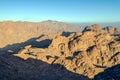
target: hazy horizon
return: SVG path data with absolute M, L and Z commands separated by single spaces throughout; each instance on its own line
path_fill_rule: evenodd
M 66 23 L 70 25 L 77 26 L 85 27 L 88 26 L 95 24 L 97 24 L 101 26 L 102 27 L 106 27 L 111 26 L 120 28 L 120 22 L 66 22 L 53 20 L 49 20 L 37 21 L 38 22 L 34 21 L 21 21 L 23 20 L 19 21 L 21 20 L 17 21 L 10 20 L 6 20 L 4 21 L 0 21 L 1 22 L 26 22 L 39 23 L 45 22 L 54 21 L 59 23 L 60 22 Z
M 38 22 L 48 20 L 53 20 L 65 22 L 74 23 L 94 23 L 92 22 L 99 23 L 105 23 L 120 22 L 120 18 L 119 20 L 120 14 L 119 16 L 120 12 L 119 8 L 120 6 L 120 1 L 118 0 L 1 0 L 0 3 L 0 21 L 12 20 L 13 21 L 25 21 Z

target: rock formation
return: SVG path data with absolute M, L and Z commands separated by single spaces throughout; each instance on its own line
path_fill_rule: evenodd
M 37 47 L 32 45 L 34 44 L 30 44 L 21 49 L 20 51 L 15 54 L 11 56 L 4 57 L 4 56 L 0 58 L 0 62 L 3 64 L 0 64 L 0 73 L 2 75 L 6 78 L 7 77 L 11 77 L 11 80 L 15 79 L 19 80 L 18 77 L 23 80 L 33 80 L 31 79 L 38 80 L 38 79 L 45 80 L 49 80 L 47 79 L 56 80 L 91 80 L 89 79 L 101 80 L 102 76 L 104 76 L 104 73 L 98 74 L 102 72 L 108 73 L 110 71 L 106 71 L 106 69 L 114 66 L 120 64 L 120 39 L 119 30 L 116 29 L 112 27 L 107 29 L 103 28 L 96 24 L 95 25 L 89 26 L 84 29 L 83 32 L 72 32 L 68 33 L 65 35 L 66 32 L 55 34 L 46 34 L 42 37 L 37 38 L 37 43 L 41 46 Z M 119 80 L 118 77 L 120 77 L 119 74 L 117 77 L 113 76 L 112 75 L 112 79 Z M 8 74 L 2 74 L 1 72 L 6 72 L 3 70 L 7 70 Z M 31 76 L 27 79 L 24 77 L 28 75 L 30 75 Z M 112 70 L 116 75 L 115 70 Z M 13 71 L 13 74 L 9 72 Z M 1 80 L 3 76 L 0 76 Z M 107 79 L 108 78 L 104 78 L 103 80 Z M 29 62 L 29 59 L 33 59 L 31 60 Z M 9 76 L 9 74 L 12 76 L 14 77 Z M 40 64 L 38 63 L 40 60 Z M 11 52 L 11 50 L 8 51 Z M 10 71 L 9 71 L 9 67 L 10 69 Z M 65 76 L 65 77 L 62 76 L 66 75 Z M 44 77 L 47 76 L 47 78 Z M 117 31 L 119 32 L 114 32 Z M 33 61 L 36 60 L 35 62 Z M 53 67 L 56 66 L 58 67 Z M 32 75 L 35 74 L 34 76 Z M 7 79 L 2 79 L 5 80 Z
M 74 26 L 63 22 L 52 21 L 48 20 L 50 21 L 38 22 L 23 22 L 17 21 L 19 22 L 8 21 L 0 22 L 0 48 L 4 47 L 8 45 L 10 45 L 16 43 L 20 43 L 25 41 L 31 38 L 38 37 L 39 35 L 43 35 L 46 34 L 44 35 L 51 34 L 57 34 L 57 33 L 65 31 L 66 32 L 79 32 L 83 29 L 79 26 L 75 27 L 72 27 Z
M 11 56 L 7 57 L 0 57 L 0 80 L 88 80 L 90 79 L 82 75 L 78 74 L 72 72 L 67 70 L 64 66 L 59 64 L 55 64 L 51 65 L 47 63 L 40 60 L 37 60 L 30 58 L 26 60 L 24 60 L 20 58 L 14 56 Z
M 33 58 L 39 60 L 41 60 L 50 64 L 62 64 L 68 70 L 75 73 L 85 75 L 83 76 L 87 76 L 90 78 L 94 78 L 94 76 L 100 72 L 104 71 L 106 69 L 115 65 L 120 64 L 120 45 L 119 36 L 115 36 L 98 26 L 94 25 L 96 26 L 89 27 L 81 33 L 71 33 L 68 37 L 60 35 L 58 35 L 52 39 L 52 41 L 48 48 L 41 48 L 29 47 L 29 46 L 20 51 L 16 54 L 13 55 L 24 59 Z
M 97 32 L 103 30 L 101 26 L 97 24 L 96 24 L 89 26 L 85 27 L 85 30 L 84 28 L 83 32 L 88 31 L 96 31 Z
M 119 34 L 120 34 L 120 28 L 116 28 L 112 26 L 108 26 L 103 28 L 99 25 L 97 24 L 93 24 L 93 25 L 85 27 L 85 30 L 84 28 L 83 32 L 87 31 L 100 32 L 105 32 L 116 35 Z

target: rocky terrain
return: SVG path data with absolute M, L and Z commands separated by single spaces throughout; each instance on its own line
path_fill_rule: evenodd
M 65 31 L 66 32 L 76 32 L 74 31 L 80 32 L 82 30 L 80 26 L 77 26 L 73 28 L 73 26 L 69 24 L 61 22 L 54 21 L 48 20 L 49 21 L 39 22 L 19 22 L 21 21 L 16 22 L 8 21 L 0 22 L 0 48 L 4 47 L 9 44 L 9 45 L 15 43 L 20 43 L 25 41 L 31 38 L 37 37 L 44 34 L 53 34 Z
M 64 31 L 57 31 L 60 33 L 49 34 L 45 34 L 33 39 L 32 43 L 27 44 L 25 43 L 28 43 L 31 39 L 23 43 L 15 44 L 13 46 L 18 46 L 22 44 L 26 44 L 25 46 L 18 49 L 21 49 L 17 52 L 13 49 L 8 50 L 3 54 L 1 55 L 0 60 L 0 79 L 3 80 L 92 80 L 90 79 L 97 80 L 120 80 L 120 73 L 119 75 L 120 69 L 119 65 L 120 63 L 120 29 L 111 26 L 109 27 L 103 28 L 99 25 L 95 24 L 96 25 L 87 26 L 81 33 L 78 29 L 78 31 L 72 31 L 68 32 Z M 10 47 L 13 45 L 4 47 L 5 48 Z M 45 21 L 41 24 L 46 23 Z M 5 55 L 5 54 L 9 54 L 10 55 Z
M 68 23 L 54 21 L 48 20 L 49 21 L 37 22 L 23 22 L 17 21 L 19 22 L 8 21 L 0 22 L 0 53 L 2 53 L 7 50 L 15 49 L 14 51 L 16 52 L 20 50 L 22 46 L 23 47 L 29 44 L 32 44 L 34 42 L 35 38 L 36 38 L 42 35 L 53 34 L 53 35 L 55 34 L 59 34 L 61 32 L 76 32 L 74 31 L 80 32 L 82 31 L 82 27 L 78 26 L 73 27 L 73 25 L 67 24 Z M 17 45 L 13 46 L 13 44 L 19 44 Z M 24 43 L 23 45 L 19 43 Z M 10 46 L 8 47 L 6 49 L 6 46 Z M 25 43 L 23 42 L 25 42 L 26 40 L 27 42 Z M 12 48 L 11 46 L 12 44 Z M 28 41 L 27 40 L 28 40 L 30 41 Z

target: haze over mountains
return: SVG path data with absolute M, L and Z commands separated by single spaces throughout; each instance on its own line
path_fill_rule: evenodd
M 87 23 L 72 23 L 75 25 L 80 25 L 84 27 L 89 26 L 87 25 L 98 24 L 102 26 L 102 27 L 113 26 L 119 28 L 120 26 L 120 22 L 93 22 L 89 23 L 85 22 Z
M 29 40 L 31 38 L 37 37 L 41 35 L 53 34 L 57 33 L 58 34 L 64 31 L 67 32 L 77 32 L 75 31 L 80 32 L 82 29 L 83 28 L 79 26 L 73 27 L 74 26 L 66 23 L 54 21 L 48 20 L 49 21 L 37 22 L 39 23 L 31 22 L 14 22 L 10 21 L 0 22 L 0 40 L 1 38 L 0 43 L 0 48 L 2 48 L 8 45 L 14 44 L 15 43 L 19 43 Z
M 80 29 L 83 27 L 75 27 L 72 25 L 66 23 L 54 21 L 52 21 L 48 20 L 50 21 L 45 21 L 37 23 L 33 22 L 14 22 L 10 21 L 0 22 L 0 29 L 1 27 L 0 31 L 1 35 L 0 34 L 1 39 L 4 39 L 0 41 L 2 41 L 2 44 L 1 42 L 0 47 L 4 47 L 5 45 L 11 43 L 11 45 L 14 41 L 14 43 L 17 42 L 21 42 L 25 41 L 30 38 L 40 36 L 38 35 L 46 34 L 50 34 L 57 33 L 65 31 L 66 32 L 79 32 L 83 29 Z
M 92 80 L 90 79 L 99 80 L 119 80 L 120 78 L 120 73 L 119 75 L 120 69 L 119 65 L 120 63 L 120 28 L 116 28 L 112 26 L 107 27 L 103 27 L 98 24 L 89 25 L 85 27 L 68 24 L 67 23 L 48 20 L 49 21 L 38 22 L 40 23 L 28 22 L 11 22 L 13 21 L 0 22 L 0 75 L 0 79 L 3 80 L 57 80 Z
M 65 31 L 66 32 L 81 32 L 85 27 L 89 25 L 89 26 L 93 24 L 84 24 L 78 25 L 72 24 L 61 22 L 54 21 L 50 20 L 46 21 L 38 22 L 24 22 L 16 21 L 18 22 L 8 21 L 0 22 L 0 26 L 1 30 L 0 31 L 1 35 L 0 35 L 2 43 L 0 43 L 0 48 L 1 48 L 9 44 L 21 42 L 25 41 L 33 37 L 36 37 L 42 34 L 50 34 L 57 33 Z M 111 25 L 113 26 L 112 23 Z M 18 38 L 21 37 L 20 39 Z M 109 23 L 108 25 L 110 25 Z M 107 27 L 106 25 L 105 27 Z

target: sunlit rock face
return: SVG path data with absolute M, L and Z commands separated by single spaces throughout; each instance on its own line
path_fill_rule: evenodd
M 102 28 L 100 25 L 96 24 L 87 27 L 82 31 L 81 32 L 81 28 L 77 28 L 76 27 L 77 31 L 66 24 L 59 22 L 61 23 L 59 23 L 55 21 L 47 21 L 39 23 L 21 22 L 13 22 L 9 21 L 7 22 L 0 23 L 0 32 L 2 33 L 0 37 L 1 41 L 0 45 L 11 43 L 11 44 L 6 46 L 2 48 L 0 48 L 0 80 L 49 80 L 47 79 L 54 80 L 88 80 L 93 79 L 98 80 L 102 79 L 105 80 L 109 79 L 113 79 L 118 80 L 116 79 L 120 78 L 119 72 L 120 56 L 120 32 L 118 28 L 115 28 L 111 26 L 110 27 Z M 56 27 L 56 26 L 60 26 L 60 30 Z M 53 25 L 55 25 L 51 28 L 49 27 Z M 4 51 L 1 50 L 4 49 Z M 30 76 L 28 77 L 25 76 Z
M 50 38 L 51 39 L 51 43 L 45 48 L 40 48 L 29 46 L 27 46 L 14 55 L 15 56 L 25 59 L 32 58 L 39 60 L 41 60 L 50 64 L 60 64 L 64 66 L 68 70 L 75 73 L 85 75 L 83 76 L 87 76 L 90 78 L 94 78 L 94 76 L 103 71 L 109 67 L 111 67 L 115 65 L 120 64 L 120 42 L 119 35 L 114 35 L 113 36 L 114 32 L 105 30 L 98 25 L 94 25 L 89 27 L 88 27 L 82 32 L 78 32 L 72 33 L 68 36 L 57 35 L 53 35 L 55 36 Z
M 8 45 L 12 45 L 12 44 L 24 42 L 31 38 L 37 37 L 44 34 L 46 35 L 49 34 L 58 34 L 60 32 L 64 32 L 62 31 L 69 32 L 81 32 L 82 30 L 81 26 L 75 26 L 74 28 L 74 25 L 66 24 L 68 23 L 54 21 L 50 20 L 47 21 L 39 22 L 34 23 L 36 22 L 23 22 L 17 21 L 19 22 L 8 21 L 0 22 L 0 48 L 2 48 Z

